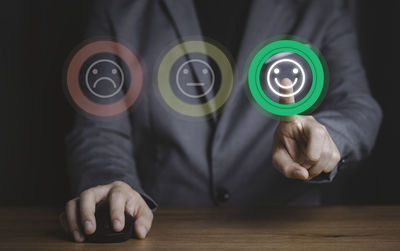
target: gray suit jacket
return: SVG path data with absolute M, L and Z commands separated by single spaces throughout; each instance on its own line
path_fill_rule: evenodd
M 330 87 L 322 106 L 313 114 L 318 121 L 326 126 L 346 163 L 357 162 L 366 156 L 373 146 L 382 116 L 379 106 L 371 96 L 357 47 L 357 40 L 349 16 L 341 10 L 336 1 L 254 0 L 250 8 L 250 13 L 235 65 L 234 87 L 229 100 L 224 106 L 217 124 L 210 120 L 197 120 L 183 119 L 167 109 L 160 101 L 154 87 L 156 80 L 154 72 L 160 57 L 171 44 L 186 36 L 199 36 L 201 32 L 192 0 L 129 0 L 96 2 L 87 36 L 112 36 L 136 49 L 144 70 L 144 88 L 133 110 L 125 115 L 110 121 L 91 120 L 77 114 L 75 128 L 67 138 L 69 170 L 75 195 L 92 186 L 109 183 L 115 180 L 125 181 L 142 194 L 152 208 L 157 202 L 161 206 L 205 206 L 218 204 L 231 205 L 318 205 L 320 201 L 319 184 L 286 179 L 273 168 L 271 161 L 273 135 L 278 122 L 265 116 L 252 106 L 244 92 L 243 71 L 247 58 L 260 43 L 276 35 L 291 34 L 305 38 L 321 50 L 327 61 L 330 71 Z M 334 178 L 332 173 L 327 180 Z

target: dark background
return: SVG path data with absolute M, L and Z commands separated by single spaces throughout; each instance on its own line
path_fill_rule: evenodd
M 0 56 L 0 115 L 0 205 L 61 205 L 70 197 L 66 172 L 64 150 L 64 137 L 72 126 L 73 110 L 64 96 L 61 86 L 62 67 L 65 59 L 73 47 L 80 43 L 83 33 L 83 28 L 89 12 L 90 4 L 85 1 L 1 1 L 0 8 L 1 29 Z M 400 158 L 398 115 L 400 64 L 396 61 L 399 57 L 398 47 L 399 17 L 400 10 L 398 1 L 379 1 L 349 0 L 342 3 L 352 11 L 358 29 L 360 45 L 372 92 L 384 110 L 384 118 L 375 149 L 371 155 L 357 171 L 344 171 L 332 184 L 324 185 L 324 201 L 328 204 L 400 204 L 400 167 L 398 159 Z

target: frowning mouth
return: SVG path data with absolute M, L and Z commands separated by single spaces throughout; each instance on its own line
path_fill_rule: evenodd
M 117 85 L 113 79 L 108 77 L 102 77 L 98 79 L 94 82 L 93 87 L 94 88 L 98 87 L 96 86 L 101 82 L 99 81 L 111 83 L 115 89 L 116 87 L 117 89 Z

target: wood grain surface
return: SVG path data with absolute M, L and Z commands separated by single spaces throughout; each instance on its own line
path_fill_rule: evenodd
M 144 240 L 132 239 L 126 242 L 110 244 L 74 243 L 66 236 L 58 222 L 58 210 L 53 208 L 26 208 L 4 207 L 0 208 L 0 250 L 114 250 L 153 249 L 186 250 L 200 249 L 233 250 L 241 249 L 258 250 L 350 250 L 400 250 L 400 206 L 395 206 L 369 207 L 336 207 L 266 208 L 202 208 L 180 209 L 159 209 L 156 213 L 152 229 L 148 237 Z

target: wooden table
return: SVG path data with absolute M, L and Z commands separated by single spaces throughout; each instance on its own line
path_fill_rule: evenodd
M 332 250 L 354 249 L 371 250 L 400 250 L 400 207 L 388 206 L 380 207 L 341 207 L 301 208 L 259 208 L 255 209 L 237 208 L 179 209 L 161 209 L 157 211 L 152 229 L 147 239 L 143 240 L 132 239 L 124 243 L 108 244 L 76 243 L 71 242 L 65 235 L 58 222 L 58 210 L 50 208 L 0 208 L 0 250 L 130 250 L 135 248 L 144 249 L 230 249 L 243 249 L 258 250 L 272 249 Z

